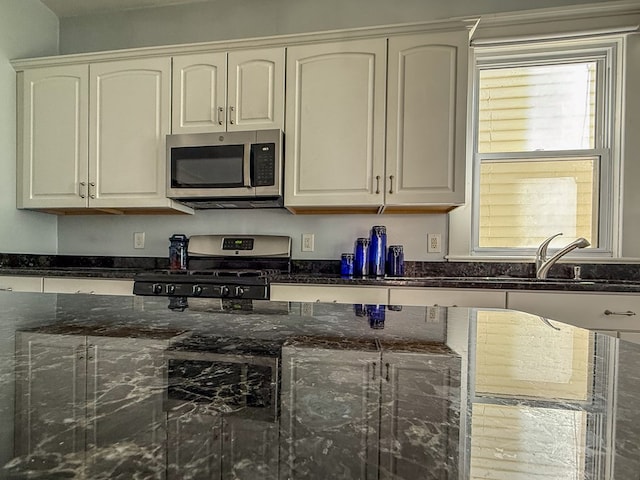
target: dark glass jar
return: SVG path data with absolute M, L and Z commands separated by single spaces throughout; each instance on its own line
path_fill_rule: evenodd
M 169 266 L 170 270 L 187 270 L 187 253 L 188 239 L 186 235 L 182 234 L 175 234 L 170 237 L 169 256 Z

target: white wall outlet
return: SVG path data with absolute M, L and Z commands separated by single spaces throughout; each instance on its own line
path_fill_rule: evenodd
M 143 249 L 145 246 L 145 232 L 135 232 L 134 235 L 134 249 Z
M 441 253 L 442 249 L 441 244 L 441 234 L 428 234 L 428 245 L 427 249 L 428 253 Z
M 301 303 L 301 316 L 313 316 L 313 303 L 310 303 L 305 302 Z
M 308 233 L 304 233 L 306 234 L 302 234 L 301 249 L 301 251 L 306 252 L 313 252 L 314 250 L 314 234 Z

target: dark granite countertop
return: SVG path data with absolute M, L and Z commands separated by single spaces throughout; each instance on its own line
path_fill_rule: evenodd
M 0 478 L 97 478 L 374 479 L 438 479 L 507 478 L 637 479 L 640 468 L 640 413 L 636 406 L 640 388 L 640 346 L 594 332 L 510 310 L 431 307 L 396 307 L 256 301 L 250 302 L 191 299 L 185 312 L 170 311 L 164 298 L 18 293 L 0 293 Z
M 407 262 L 407 276 L 400 278 L 395 277 L 377 278 L 342 278 L 339 274 L 339 262 L 327 260 L 309 261 L 293 260 L 291 274 L 276 277 L 272 283 L 299 283 L 328 285 L 422 287 L 536 290 L 589 291 L 638 293 L 640 289 L 640 264 L 580 264 L 583 280 L 578 281 L 572 280 L 574 264 L 557 264 L 548 280 L 536 280 L 532 263 L 462 262 Z M 168 259 L 159 257 L 101 257 L 0 254 L 0 275 L 94 278 L 134 279 L 136 275 L 168 268 Z

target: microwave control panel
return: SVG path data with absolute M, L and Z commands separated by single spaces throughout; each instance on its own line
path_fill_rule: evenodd
M 251 164 L 252 170 L 251 174 L 253 186 L 271 186 L 275 184 L 275 143 L 258 143 L 251 145 L 251 156 L 252 160 Z

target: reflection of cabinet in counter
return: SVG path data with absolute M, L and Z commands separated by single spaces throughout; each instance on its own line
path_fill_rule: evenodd
M 460 370 L 459 358 L 451 354 L 416 352 L 400 353 L 377 349 L 373 341 L 348 350 L 301 345 L 283 347 L 283 374 L 281 436 L 281 469 L 284 478 L 307 478 L 310 471 L 322 478 L 397 478 L 409 473 L 408 478 L 435 479 L 456 478 L 457 464 L 458 421 L 454 413 L 460 407 L 458 390 Z
M 163 414 L 164 361 L 160 348 L 164 348 L 164 342 L 152 339 L 119 338 L 25 332 L 19 332 L 17 336 L 16 375 L 16 454 L 23 457 L 29 469 L 48 468 L 47 457 L 63 455 L 68 463 L 64 466 L 79 473 L 77 478 L 97 478 L 97 474 L 130 467 L 143 460 L 148 478 L 165 478 L 165 425 Z
M 168 418 L 168 480 L 187 478 L 250 480 L 257 479 L 276 480 L 278 468 L 278 424 L 273 422 L 264 422 L 247 419 L 224 416 L 211 412 L 201 412 L 196 410 L 182 411 L 177 409 L 170 412 Z M 188 477 L 184 473 L 189 472 Z

